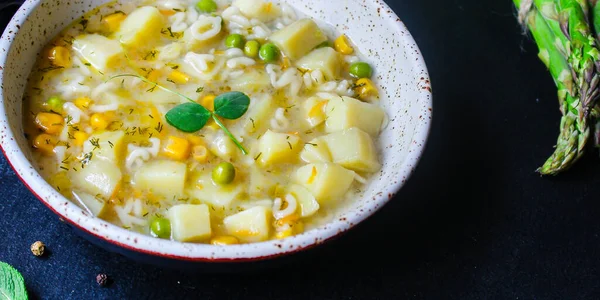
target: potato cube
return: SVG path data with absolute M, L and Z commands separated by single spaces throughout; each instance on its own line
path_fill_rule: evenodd
M 110 161 L 118 165 L 120 164 L 123 158 L 125 144 L 124 139 L 125 135 L 123 131 L 106 131 L 100 133 L 91 135 L 83 144 L 83 152 L 88 153 L 92 152 L 93 158 L 100 158 L 104 160 Z
M 69 173 L 73 187 L 91 195 L 102 197 L 102 198 L 107 200 L 111 198 L 116 191 L 122 179 L 122 173 L 117 165 L 113 162 L 92 157 L 84 166 L 83 168 L 71 169 Z
M 145 6 L 137 9 L 130 13 L 125 20 L 121 23 L 120 28 L 115 34 L 122 44 L 130 47 L 145 48 L 153 41 L 159 39 L 162 30 L 165 26 L 165 19 L 157 8 L 149 6 Z
M 277 18 L 280 14 L 281 10 L 278 6 L 273 3 L 262 0 L 237 0 L 233 2 L 233 6 L 238 7 L 243 14 L 247 17 L 257 19 L 263 22 L 269 22 Z
M 242 75 L 229 80 L 229 86 L 234 90 L 243 92 L 248 93 L 254 93 L 266 91 L 267 89 L 271 87 L 271 83 L 270 79 L 265 71 L 261 69 L 249 69 L 242 74 Z
M 233 141 L 229 137 L 222 133 L 220 133 L 212 142 L 209 146 L 210 152 L 216 156 L 226 161 L 230 161 L 238 155 L 239 150 Z
M 341 58 L 339 53 L 332 48 L 328 47 L 323 47 L 312 51 L 308 54 L 301 58 L 296 64 L 299 68 L 312 71 L 317 70 L 321 70 L 327 80 L 334 80 L 340 77 L 341 62 Z
M 184 191 L 187 173 L 187 166 L 185 163 L 166 160 L 156 160 L 147 162 L 135 172 L 134 177 L 135 187 L 141 190 L 145 190 L 169 199 L 182 196 Z
M 355 177 L 354 172 L 346 169 L 336 164 L 330 163 L 314 163 L 302 167 L 297 170 L 294 178 L 295 182 L 307 188 L 316 198 L 320 205 L 326 205 L 337 202 L 347 192 Z
M 379 133 L 384 119 L 385 113 L 381 107 L 375 104 L 366 103 L 354 98 L 344 96 L 342 97 L 334 97 L 330 99 L 325 110 L 327 117 L 325 129 L 328 133 L 339 131 L 353 127 L 359 128 L 372 136 L 377 136 Z
M 101 215 L 106 207 L 106 203 L 104 200 L 84 192 L 78 191 L 73 191 L 72 193 L 75 199 L 86 208 L 95 216 Z
M 223 222 L 228 233 L 229 234 L 236 237 L 243 242 L 258 242 L 266 240 L 269 238 L 271 223 L 271 211 L 269 208 L 262 206 L 257 206 L 224 218 Z
M 248 190 L 248 194 L 253 197 L 259 198 L 260 197 L 268 197 L 274 189 L 276 184 L 277 184 L 275 180 L 271 176 L 267 176 L 263 171 L 256 166 L 251 166 L 250 173 L 250 184 Z
M 208 204 L 217 209 L 229 210 L 233 209 L 233 204 L 241 195 L 243 191 L 243 187 L 242 183 L 234 183 L 226 185 L 221 185 L 215 184 L 212 180 L 210 172 L 199 177 L 187 190 L 187 194 L 199 200 L 203 203 Z
M 311 129 L 321 124 L 326 120 L 325 109 L 327 105 L 328 101 L 324 99 L 317 97 L 310 97 L 304 102 L 302 106 L 304 111 L 305 119 Z
M 332 158 L 333 162 L 351 170 L 371 173 L 378 171 L 381 167 L 378 158 L 376 148 L 370 135 L 355 127 L 326 135 L 322 137 L 326 144 Z
M 101 35 L 97 34 L 90 34 L 86 35 L 81 35 L 75 38 L 73 42 L 73 48 L 76 53 L 96 69 L 102 72 L 104 72 L 111 68 L 118 66 L 120 62 L 124 59 L 123 49 L 118 41 L 112 40 Z
M 245 120 L 244 127 L 247 132 L 252 133 L 256 132 L 261 133 L 266 129 L 264 128 L 270 126 L 269 121 L 272 115 L 276 108 L 275 102 L 273 99 L 273 97 L 267 94 L 263 94 L 261 95 L 252 97 L 251 99 L 250 106 L 247 113 L 247 119 Z
M 182 242 L 201 242 L 210 238 L 212 234 L 210 219 L 210 211 L 208 206 L 204 204 L 194 205 L 196 204 L 182 204 L 171 207 L 168 211 L 168 217 L 171 223 L 171 230 L 173 239 Z
M 312 19 L 305 18 L 297 21 L 273 33 L 269 38 L 284 54 L 292 60 L 298 60 L 319 45 L 327 40 L 326 36 Z
M 302 160 L 308 163 L 325 162 L 331 162 L 332 160 L 328 145 L 322 137 L 318 137 L 305 144 L 303 150 L 299 153 Z
M 268 129 L 260 138 L 258 141 L 258 147 L 260 155 L 259 162 L 264 166 L 281 163 L 292 163 L 297 160 L 298 154 L 302 148 L 301 141 L 299 137 L 295 135 L 274 132 Z
M 319 210 L 320 206 L 313 195 L 308 189 L 303 186 L 296 184 L 292 184 L 287 188 L 287 192 L 294 196 L 298 203 L 301 213 L 301 217 L 307 217 L 311 216 Z

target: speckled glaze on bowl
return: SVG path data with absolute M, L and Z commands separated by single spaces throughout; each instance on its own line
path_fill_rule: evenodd
M 366 189 L 361 199 L 340 213 L 329 223 L 321 227 L 290 238 L 251 244 L 226 246 L 183 243 L 159 239 L 135 233 L 93 217 L 61 195 L 40 176 L 32 159 L 31 148 L 23 134 L 22 121 L 22 100 L 27 78 L 37 56 L 44 45 L 63 28 L 92 8 L 110 1 L 104 0 L 28 0 L 14 16 L 0 40 L 0 101 L 0 143 L 5 155 L 17 174 L 35 195 L 54 212 L 82 232 L 85 237 L 110 250 L 152 263 L 152 259 L 158 259 L 185 262 L 227 262 L 258 261 L 299 251 L 319 244 L 348 230 L 371 215 L 389 201 L 402 186 L 417 164 L 429 133 L 432 111 L 431 89 L 427 70 L 417 45 L 400 19 L 382 0 L 291 0 L 287 1 L 302 13 L 333 26 L 349 36 L 373 65 L 377 82 L 382 88 L 382 103 L 389 117 L 389 124 L 381 134 L 379 148 L 383 167 Z

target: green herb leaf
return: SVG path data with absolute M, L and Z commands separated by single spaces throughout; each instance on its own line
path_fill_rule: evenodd
M 3 262 L 0 262 L 0 299 L 5 300 L 25 300 L 29 298 L 26 291 L 25 286 L 24 280 L 21 274 L 15 269 L 11 266 Z
M 245 94 L 241 92 L 234 91 L 232 92 L 225 93 L 216 97 L 214 101 L 214 113 L 226 119 L 237 119 L 241 117 L 247 110 L 250 102 L 250 98 Z
M 196 103 L 185 103 L 176 106 L 170 110 L 166 113 L 165 117 L 168 123 L 178 129 L 185 132 L 195 132 L 199 130 L 204 127 L 208 120 L 211 116 L 211 112 L 209 111 L 201 105 Z

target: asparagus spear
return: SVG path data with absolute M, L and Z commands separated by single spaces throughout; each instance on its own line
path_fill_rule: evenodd
M 557 86 L 559 100 L 563 114 L 560 124 L 560 134 L 558 138 L 555 151 L 549 159 L 537 170 L 542 174 L 556 174 L 569 168 L 575 161 L 581 157 L 585 144 L 589 137 L 589 130 L 585 124 L 579 121 L 583 119 L 578 117 L 578 108 L 580 104 L 579 98 L 576 96 L 577 92 L 572 90 L 573 82 L 572 71 L 566 58 L 561 50 L 559 50 L 561 44 L 556 42 L 558 39 L 542 15 L 535 7 L 530 6 L 524 7 L 529 9 L 529 11 L 521 11 L 521 15 L 527 14 L 526 21 L 529 29 L 538 47 L 539 51 L 538 55 L 542 61 L 548 68 Z M 517 8 L 521 9 L 521 4 L 522 0 L 513 0 Z M 564 48 L 563 51 L 571 48 Z

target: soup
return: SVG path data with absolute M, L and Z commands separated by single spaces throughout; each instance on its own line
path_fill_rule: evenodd
M 32 145 L 35 160 L 43 177 L 61 193 L 79 205 L 90 214 L 133 231 L 183 242 L 209 243 L 221 245 L 256 242 L 293 236 L 329 221 L 336 210 L 350 201 L 359 201 L 361 189 L 381 167 L 375 142 L 387 119 L 379 103 L 377 87 L 371 78 L 374 72 L 348 37 L 297 13 L 289 5 L 259 0 L 218 1 L 148 0 L 103 5 L 83 16 L 61 32 L 42 52 L 30 76 L 24 101 L 26 134 Z

